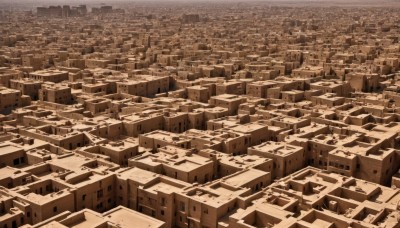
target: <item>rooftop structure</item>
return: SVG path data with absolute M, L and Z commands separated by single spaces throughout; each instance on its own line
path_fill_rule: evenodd
M 93 2 L 88 5 L 47 5 L 46 1 L 19 1 L 0 1 L 0 228 L 33 227 L 158 227 L 245 228 L 256 227 L 315 228 L 319 227 L 344 228 L 400 227 L 400 33 L 399 1 L 390 0 L 282 1 L 210 1 L 206 2 L 152 1 L 109 1 L 107 5 Z

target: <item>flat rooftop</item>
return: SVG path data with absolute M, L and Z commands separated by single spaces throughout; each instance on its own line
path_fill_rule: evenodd
M 249 169 L 244 171 L 237 173 L 239 174 L 234 174 L 228 177 L 224 178 L 224 183 L 236 187 L 243 187 L 250 182 L 254 181 L 254 180 L 262 177 L 266 175 L 268 173 L 259 170 L 253 169 Z
M 13 154 L 17 152 L 19 152 L 23 151 L 23 148 L 19 147 L 16 146 L 8 143 L 0 143 L 0 156 L 12 155 Z
M 288 144 L 281 142 L 274 142 L 270 141 L 254 146 L 249 148 L 263 153 L 268 153 L 277 155 L 282 156 L 286 156 L 303 150 L 303 148 L 301 147 Z
M 118 227 L 125 228 L 139 227 L 156 228 L 162 227 L 164 226 L 164 222 L 138 212 L 122 207 L 118 207 L 108 212 L 103 214 L 105 218 L 109 221 L 114 222 L 112 223 L 118 224 Z

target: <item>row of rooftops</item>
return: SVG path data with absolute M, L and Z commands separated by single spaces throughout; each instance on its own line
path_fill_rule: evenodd
M 0 186 L 0 209 L 7 204 L 6 213 L 0 213 L 0 223 L 17 218 L 19 225 L 66 227 L 72 226 L 167 227 L 306 227 L 398 227 L 399 163 L 399 88 L 400 52 L 397 8 L 345 8 L 339 7 L 321 8 L 268 6 L 263 3 L 247 3 L 234 6 L 229 3 L 186 6 L 164 3 L 153 6 L 141 3 L 135 7 L 124 6 L 125 14 L 106 5 L 87 15 L 84 6 L 38 8 L 38 12 L 1 11 L 0 20 L 4 20 L 0 43 L 0 94 L 11 96 L 0 100 Z M 56 203 L 68 198 L 76 206 L 69 213 L 53 207 L 44 209 L 56 216 L 34 225 L 25 208 Z M 81 210 L 80 201 L 97 203 L 90 209 Z M 163 205 L 162 196 L 175 205 Z M 84 198 L 78 194 L 81 190 L 88 190 Z M 75 18 L 80 8 L 84 17 Z M 135 212 L 120 205 L 139 211 Z

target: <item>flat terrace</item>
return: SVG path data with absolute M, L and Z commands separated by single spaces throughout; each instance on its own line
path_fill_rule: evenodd
M 270 141 L 251 147 L 250 148 L 259 152 L 266 153 L 270 153 L 282 156 L 288 156 L 295 153 L 300 151 L 304 149 L 303 148 L 298 146 L 290 145 L 283 142 L 277 142 Z
M 0 156 L 5 156 L 15 154 L 13 153 L 24 151 L 24 149 L 23 148 L 6 142 L 2 142 L 1 144 L 0 142 Z
M 231 186 L 238 187 L 243 187 L 250 182 L 254 180 L 262 177 L 267 175 L 267 173 L 259 170 L 253 169 L 249 169 L 241 172 L 230 175 L 230 176 L 223 179 L 223 182 Z
M 136 227 L 159 228 L 163 227 L 165 223 L 157 219 L 150 217 L 138 212 L 125 208 L 121 207 L 117 207 L 117 208 L 111 210 L 103 214 L 104 217 L 109 221 L 115 224 L 118 224 L 118 227 L 125 228 Z

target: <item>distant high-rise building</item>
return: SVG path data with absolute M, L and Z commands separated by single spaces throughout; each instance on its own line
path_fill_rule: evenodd
M 184 14 L 182 17 L 182 22 L 185 23 L 196 23 L 200 21 L 200 16 L 197 14 Z
M 60 6 L 39 7 L 37 7 L 37 16 L 40 17 L 50 17 L 59 18 L 64 17 L 62 18 L 73 17 L 77 17 L 86 15 L 87 11 L 86 5 L 81 5 L 72 7 L 72 8 L 68 5 L 63 5 L 62 7 Z

